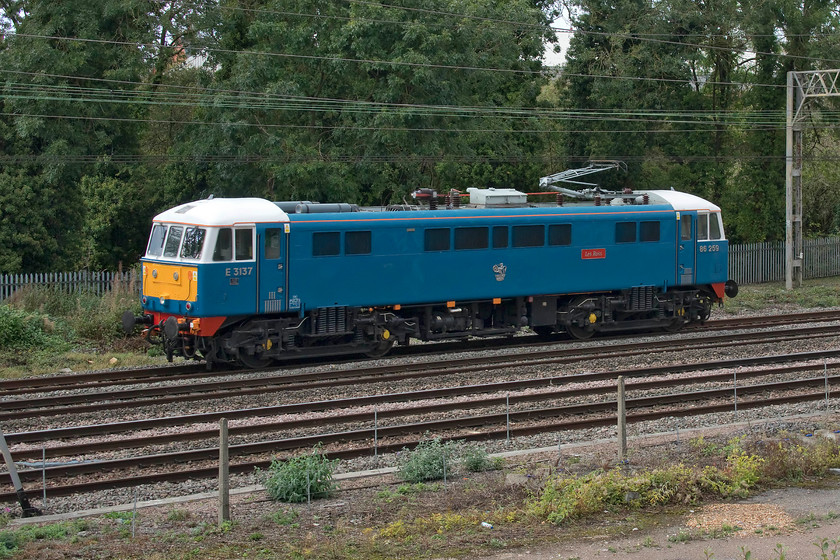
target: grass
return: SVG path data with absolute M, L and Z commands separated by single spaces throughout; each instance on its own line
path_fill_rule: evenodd
M 120 316 L 127 308 L 139 314 L 140 308 L 136 290 L 112 291 L 103 296 L 83 292 L 71 294 L 43 288 L 27 288 L 19 291 L 0 306 L 0 379 L 54 373 L 66 369 L 74 371 L 105 369 L 116 366 L 134 367 L 163 364 L 166 360 L 137 335 L 127 339 L 122 331 Z M 742 286 L 738 297 L 726 300 L 722 309 L 724 314 L 734 314 L 784 306 L 808 308 L 840 307 L 840 277 L 805 281 L 804 287 L 786 291 L 783 283 Z M 474 469 L 500 468 L 502 464 L 487 464 L 478 452 L 474 458 Z
M 730 299 L 726 299 L 723 308 L 724 312 L 733 314 L 745 311 L 759 311 L 770 307 L 789 306 L 808 308 L 819 308 L 840 307 L 840 276 L 820 279 L 806 280 L 801 288 L 797 287 L 791 290 L 786 290 L 784 283 L 775 283 L 741 286 L 737 297 Z
M 0 306 L 0 367 L 2 378 L 14 378 L 36 374 L 53 373 L 66 369 L 74 371 L 111 368 L 117 366 L 137 366 L 163 363 L 165 358 L 148 356 L 148 345 L 137 336 L 128 339 L 122 331 L 120 315 L 126 310 L 140 311 L 138 299 L 133 291 L 116 290 L 101 296 L 88 292 L 66 293 L 53 289 L 33 287 L 20 290 Z
M 192 513 L 176 508 L 145 511 L 138 519 L 138 537 L 129 536 L 131 512 L 112 513 L 91 521 L 91 530 L 53 527 L 34 534 L 22 528 L 6 534 L 7 552 L 21 558 L 34 558 L 48 546 L 69 553 L 73 545 L 85 551 L 80 557 L 154 558 L 160 560 L 191 558 L 297 558 L 309 560 L 383 560 L 389 558 L 467 558 L 538 545 L 573 543 L 581 540 L 622 538 L 638 527 L 638 550 L 678 547 L 682 542 L 726 538 L 741 529 L 734 522 L 715 529 L 673 530 L 657 544 L 650 531 L 681 526 L 689 509 L 707 500 L 753 492 L 775 485 L 789 485 L 789 464 L 793 464 L 811 481 L 840 462 L 840 445 L 829 438 L 817 445 L 803 446 L 788 444 L 784 433 L 775 435 L 759 434 L 718 441 L 709 438 L 695 442 L 706 452 L 691 454 L 697 462 L 687 467 L 657 453 L 647 468 L 640 465 L 603 471 L 598 456 L 580 458 L 580 475 L 555 471 L 540 489 L 529 490 L 508 485 L 506 474 L 517 472 L 522 466 L 506 466 L 503 471 L 470 472 L 464 456 L 452 462 L 452 480 L 445 488 L 441 482 L 404 483 L 340 493 L 334 501 L 321 504 L 281 504 L 261 498 L 248 505 L 249 515 L 218 527 L 214 510 Z M 814 557 L 836 558 L 837 542 L 815 542 Z M 819 516 L 806 516 L 799 520 L 800 531 L 838 516 L 834 512 Z M 608 555 L 620 555 L 625 551 L 610 541 L 603 546 Z M 779 537 L 775 529 L 765 527 L 761 535 Z M 630 489 L 639 496 L 627 499 Z
M 66 541 L 81 532 L 86 530 L 88 526 L 83 520 L 39 526 L 26 526 L 15 529 L 8 529 L 0 531 L 0 558 L 14 558 L 20 550 L 28 544 L 37 541 Z

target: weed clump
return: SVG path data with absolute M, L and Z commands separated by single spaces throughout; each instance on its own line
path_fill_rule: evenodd
M 303 502 L 312 499 L 330 497 L 337 487 L 333 479 L 333 473 L 339 460 L 330 460 L 316 449 L 312 454 L 295 457 L 284 461 L 274 459 L 268 469 L 268 476 L 265 484 L 268 494 L 275 500 L 293 503 Z
M 451 442 L 445 444 L 438 438 L 422 441 L 412 450 L 405 449 L 399 454 L 397 475 L 403 480 L 410 483 L 417 483 L 427 481 L 444 479 L 447 472 L 451 472 L 455 444 Z
M 700 468 L 679 464 L 630 475 L 618 468 L 607 471 L 597 471 L 583 475 L 556 476 L 549 479 L 541 493 L 530 500 L 527 505 L 528 512 L 555 524 L 559 524 L 569 519 L 584 517 L 607 509 L 634 508 L 675 504 L 693 504 L 699 502 L 703 496 L 713 496 L 719 498 L 745 497 L 762 479 L 765 460 L 761 457 L 747 453 L 736 446 L 731 451 L 726 460 L 726 466 L 722 469 L 712 466 Z
M 491 458 L 485 449 L 477 447 L 469 447 L 463 454 L 463 464 L 465 469 L 470 472 L 480 472 L 501 469 L 504 465 L 504 459 L 500 457 Z

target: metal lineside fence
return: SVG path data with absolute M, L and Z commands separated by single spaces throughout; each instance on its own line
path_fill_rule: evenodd
M 742 285 L 785 281 L 785 246 L 783 241 L 761 243 L 729 245 L 729 277 Z M 807 239 L 804 242 L 804 256 L 803 279 L 810 279 L 840 276 L 840 237 L 835 236 L 827 238 Z
M 101 295 L 116 288 L 125 291 L 139 290 L 139 279 L 134 270 L 120 272 L 88 271 L 0 275 L 0 301 L 4 300 L 23 287 L 43 287 L 71 293 L 84 291 Z M 729 245 L 729 277 L 742 285 L 785 281 L 785 252 L 784 241 Z M 806 279 L 840 276 L 840 236 L 804 240 L 804 265 L 803 274 Z
M 68 293 L 75 293 L 84 292 L 102 295 L 117 288 L 121 291 L 139 290 L 139 280 L 133 270 L 119 272 L 99 271 L 56 272 L 46 273 L 14 274 L 0 275 L 0 301 L 12 296 L 17 290 L 26 287 L 39 287 Z

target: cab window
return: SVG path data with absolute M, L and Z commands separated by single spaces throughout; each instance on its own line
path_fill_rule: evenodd
M 691 222 L 692 220 L 690 215 L 682 215 L 680 219 L 680 232 L 681 240 L 687 241 L 692 239 L 692 226 Z
M 155 224 L 153 228 L 147 248 L 147 256 L 161 256 L 163 250 L 164 242 L 167 231 L 167 225 Z
M 708 232 L 709 233 L 709 214 L 698 214 L 697 227 L 697 240 L 700 241 L 709 240 Z
M 166 239 L 163 256 L 166 257 L 177 257 L 184 228 L 181 226 L 170 226 L 168 235 Z
M 239 261 L 244 260 L 249 260 L 253 259 L 253 229 L 237 229 L 235 232 L 235 260 Z
M 265 233 L 265 259 L 276 259 L 281 257 L 281 242 L 282 230 L 278 228 L 268 228 Z
M 190 227 L 185 230 L 183 245 L 181 252 L 181 257 L 185 259 L 197 260 L 201 258 L 201 256 L 206 230 L 202 228 L 194 227 Z
M 232 260 L 233 253 L 232 246 L 232 228 L 223 228 L 218 231 L 216 244 L 213 255 L 213 261 L 228 261 Z
M 721 217 L 719 213 L 709 215 L 710 235 L 710 239 L 714 240 L 718 240 L 723 239 L 722 227 L 721 226 L 720 219 Z

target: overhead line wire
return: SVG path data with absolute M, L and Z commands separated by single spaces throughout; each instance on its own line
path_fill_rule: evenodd
M 428 68 L 448 70 L 481 71 L 526 75 L 534 75 L 547 76 L 553 72 L 549 69 L 536 70 L 450 65 L 368 59 L 270 52 L 264 51 L 225 49 L 205 46 L 192 46 L 193 50 L 231 54 L 242 54 L 273 57 L 309 60 L 319 60 L 335 62 L 347 62 L 365 64 L 377 64 L 418 68 Z M 567 76 L 604 79 L 615 79 L 635 81 L 646 81 L 672 83 L 681 83 L 693 85 L 724 85 L 758 87 L 785 88 L 785 84 L 765 84 L 742 82 L 719 82 L 707 81 L 699 83 L 695 80 L 674 78 L 630 76 L 618 76 L 565 72 L 561 72 L 560 76 Z M 61 40 L 153 48 L 160 48 L 159 45 L 148 43 L 56 36 L 34 34 L 12 33 L 8 37 L 20 37 L 38 39 Z M 835 61 L 828 59 L 818 59 L 812 58 L 813 61 Z
M 264 123 L 187 121 L 170 119 L 137 119 L 125 117 L 99 117 L 83 115 L 65 115 L 30 113 L 0 112 L 3 116 L 80 120 L 192 125 L 203 126 L 252 127 L 271 129 L 349 130 L 397 131 L 404 132 L 421 132 L 478 133 L 493 132 L 515 134 L 599 133 L 633 133 L 637 134 L 664 133 L 706 133 L 715 131 L 711 129 L 620 130 L 558 129 L 495 129 L 489 128 L 415 127 L 357 126 L 327 125 L 268 124 Z M 730 126 L 738 126 L 742 123 L 729 124 L 718 122 L 696 122 L 664 121 L 645 119 L 612 119 L 618 122 L 673 124 L 686 124 L 711 127 Z M 738 129 L 744 131 L 782 131 L 786 128 L 782 124 L 775 126 L 769 125 Z M 833 128 L 837 125 L 827 124 L 817 128 Z M 584 119 L 604 122 L 604 118 Z
M 642 117 L 656 117 L 655 121 L 666 119 L 696 119 L 690 122 L 717 124 L 720 118 L 731 119 L 735 122 L 759 124 L 780 122 L 785 114 L 781 111 L 758 113 L 738 111 L 724 112 L 700 112 L 629 110 L 614 111 L 546 109 L 524 110 L 513 108 L 502 108 L 481 112 L 459 108 L 401 107 L 399 111 L 381 110 L 389 108 L 356 106 L 353 102 L 335 104 L 327 103 L 312 105 L 312 101 L 284 100 L 284 104 L 251 104 L 243 107 L 241 98 L 230 98 L 226 103 L 214 98 L 213 108 L 220 107 L 261 110 L 330 111 L 339 111 L 343 114 L 354 113 L 377 115 L 407 115 L 464 118 L 486 118 L 531 119 L 535 118 L 558 120 L 583 119 L 638 120 Z M 95 90 L 93 97 L 70 97 L 58 95 L 48 95 L 50 91 L 82 95 L 92 92 L 87 88 L 52 86 L 36 87 L 33 93 L 26 83 L 20 87 L 7 85 L 7 99 L 23 99 L 39 101 L 118 103 L 195 107 L 195 101 L 189 99 L 163 100 L 148 101 L 144 92 L 127 91 L 125 96 L 109 98 L 100 97 L 96 94 L 107 90 Z M 836 114 L 828 111 L 828 116 Z

